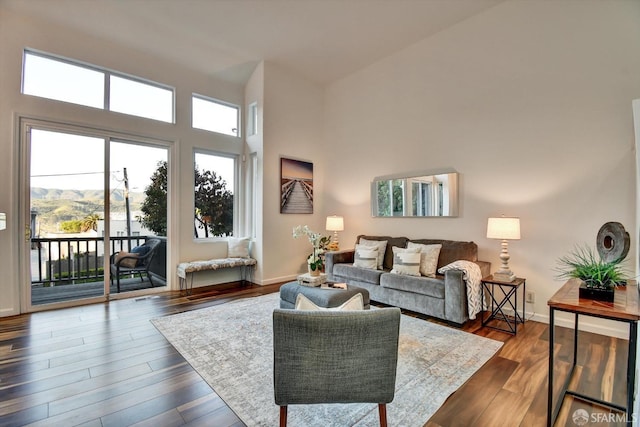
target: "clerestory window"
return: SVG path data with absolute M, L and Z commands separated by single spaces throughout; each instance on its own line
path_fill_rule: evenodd
M 175 124 L 174 106 L 175 90 L 169 86 L 72 60 L 30 50 L 24 50 L 22 93 L 35 96 L 87 106 Z
M 200 95 L 192 94 L 192 127 L 195 128 L 233 136 L 240 137 L 239 126 L 239 118 L 240 108 L 236 105 L 227 103 Z

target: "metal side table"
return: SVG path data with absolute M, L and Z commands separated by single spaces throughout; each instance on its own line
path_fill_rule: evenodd
M 482 312 L 482 326 L 486 326 L 504 332 L 510 333 L 515 335 L 517 332 L 517 325 L 525 323 L 525 306 L 524 301 L 526 293 L 526 279 L 522 278 L 517 278 L 510 282 L 496 280 L 490 275 L 482 279 L 482 301 L 485 301 L 485 292 L 490 296 L 491 300 L 490 309 L 491 313 L 485 320 L 485 311 Z M 518 313 L 518 291 L 521 286 L 523 287 L 522 298 L 522 314 Z M 507 328 L 501 328 L 488 323 L 494 320 L 502 321 L 506 324 Z M 513 316 L 507 315 L 504 311 L 505 306 L 513 311 Z M 501 290 L 501 296 L 496 292 Z

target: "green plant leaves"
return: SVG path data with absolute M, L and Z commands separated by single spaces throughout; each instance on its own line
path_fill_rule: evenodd
M 621 260 L 606 262 L 602 261 L 599 256 L 596 256 L 591 248 L 586 246 L 576 246 L 569 254 L 558 259 L 559 266 L 555 269 L 559 273 L 557 278 L 576 278 L 584 281 L 587 287 L 608 289 L 613 287 L 626 281 L 624 270 L 620 264 Z

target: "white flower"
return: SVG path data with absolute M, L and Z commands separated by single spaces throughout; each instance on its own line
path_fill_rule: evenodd
M 306 235 L 309 241 L 313 247 L 313 252 L 309 256 L 307 260 L 308 264 L 315 266 L 319 263 L 322 264 L 320 256 L 322 254 L 325 252 L 323 245 L 326 245 L 328 238 L 323 237 L 320 233 L 316 233 L 311 230 L 307 225 L 299 225 L 294 227 L 292 232 L 293 238 L 297 238 L 301 236 Z

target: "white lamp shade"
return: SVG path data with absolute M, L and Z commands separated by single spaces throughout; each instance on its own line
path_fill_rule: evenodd
M 342 216 L 338 216 L 334 215 L 332 216 L 328 216 L 326 220 L 326 230 L 329 231 L 343 231 L 344 229 L 344 221 Z
M 520 222 L 519 218 L 500 217 L 498 218 L 489 218 L 487 228 L 487 238 L 506 240 L 520 240 Z
M 2 230 L 6 229 L 6 213 L 0 213 L 0 230 Z

